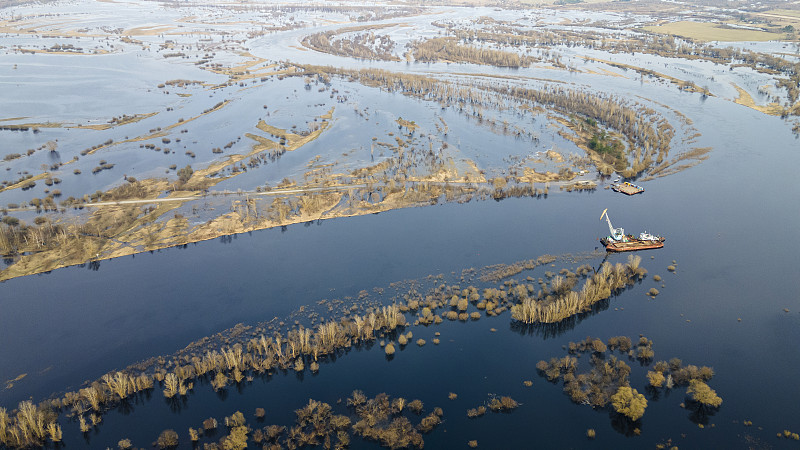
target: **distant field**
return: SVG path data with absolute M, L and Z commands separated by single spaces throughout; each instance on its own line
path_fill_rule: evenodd
M 760 13 L 755 14 L 756 16 L 761 17 L 770 22 L 771 25 L 780 28 L 787 26 L 791 26 L 795 28 L 795 30 L 800 29 L 800 11 L 780 9 L 773 9 L 775 10 L 770 10 Z
M 783 38 L 783 34 L 772 33 L 754 30 L 728 28 L 721 24 L 687 21 L 679 21 L 657 26 L 642 27 L 645 29 L 655 33 L 676 35 L 683 37 L 708 41 L 760 41 L 777 40 Z
M 796 10 L 776 9 L 772 10 L 764 11 L 763 15 L 767 15 L 782 16 L 789 18 L 800 19 L 800 11 Z
M 518 3 L 529 6 L 538 6 L 543 7 L 556 5 L 561 6 L 568 6 L 574 8 L 578 8 L 582 5 L 604 3 L 611 3 L 615 0 L 582 0 L 578 1 L 572 0 L 519 0 Z M 437 0 L 432 2 L 426 2 L 423 4 L 441 4 L 448 5 L 471 6 L 496 6 L 497 2 L 492 0 Z
M 567 1 L 560 3 L 561 5 L 577 7 L 581 5 L 601 3 L 609 3 L 613 0 L 581 0 L 583 1 L 571 3 Z M 521 0 L 520 3 L 530 5 L 553 5 L 557 4 L 558 0 Z

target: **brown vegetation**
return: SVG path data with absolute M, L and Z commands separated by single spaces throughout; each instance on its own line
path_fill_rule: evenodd
M 787 108 L 781 108 L 785 115 L 800 114 L 800 109 L 797 105 L 797 96 L 799 84 L 800 64 L 775 54 L 755 51 L 734 46 L 717 46 L 701 40 L 683 39 L 673 36 L 646 32 L 631 33 L 606 30 L 594 31 L 585 29 L 523 28 L 509 21 L 499 21 L 486 17 L 481 17 L 465 28 L 449 23 L 436 23 L 459 41 L 519 48 L 552 49 L 565 45 L 621 54 L 646 53 L 668 58 L 705 61 L 726 65 L 731 69 L 744 66 L 759 72 L 775 75 L 782 74 L 790 78 L 778 79 L 775 85 L 786 89 L 790 103 Z M 709 95 L 705 88 L 642 68 L 608 61 L 600 61 L 612 66 L 639 72 L 644 76 L 660 77 L 677 84 L 681 88 Z M 556 67 L 565 68 L 556 52 L 544 50 L 545 57 Z M 485 25 L 484 29 L 475 29 L 477 25 Z M 569 70 L 578 70 L 572 66 Z
M 98 211 L 92 228 L 102 227 L 102 231 L 61 233 L 70 242 L 69 246 L 51 244 L 53 236 L 46 236 L 45 244 L 35 236 L 21 235 L 9 227 L 4 228 L 3 248 L 6 254 L 29 253 L 4 272 L 3 278 L 44 271 L 70 264 L 85 262 L 90 259 L 117 256 L 234 233 L 317 219 L 328 216 L 355 215 L 403 207 L 436 203 L 443 195 L 449 201 L 467 201 L 474 197 L 499 199 L 514 196 L 542 196 L 547 190 L 537 189 L 522 176 L 508 178 L 515 181 L 493 189 L 471 185 L 472 180 L 480 180 L 481 174 L 451 170 L 442 156 L 434 155 L 427 163 L 430 176 L 411 178 L 407 175 L 418 163 L 406 140 L 398 138 L 397 157 L 382 166 L 355 171 L 347 178 L 334 179 L 321 172 L 310 185 L 344 185 L 348 183 L 366 183 L 366 188 L 349 189 L 347 194 L 313 193 L 285 199 L 269 208 L 266 215 L 255 207 L 256 203 L 250 199 L 236 207 L 234 212 L 190 229 L 187 221 L 177 221 L 167 224 L 154 222 L 170 208 L 163 204 L 152 215 L 142 215 L 135 207 L 121 208 L 125 213 L 103 218 Z M 365 84 L 378 86 L 446 104 L 457 103 L 467 107 L 488 106 L 511 102 L 523 112 L 539 103 L 560 114 L 576 114 L 585 119 L 577 119 L 571 126 L 588 134 L 594 126 L 613 129 L 628 142 L 626 158 L 612 157 L 613 165 L 587 146 L 587 152 L 595 152 L 598 163 L 636 172 L 644 169 L 670 146 L 671 129 L 655 112 L 643 108 L 623 105 L 621 101 L 551 86 L 538 90 L 505 87 L 479 82 L 466 87 L 424 76 L 396 74 L 378 70 L 353 71 L 303 66 L 305 76 L 315 72 L 323 79 L 330 74 L 346 76 Z M 329 122 L 323 119 L 319 128 L 297 134 L 259 123 L 259 129 L 273 135 L 275 140 L 260 136 L 248 135 L 259 142 L 254 151 L 278 155 L 313 140 Z M 170 189 L 198 190 L 205 189 L 224 178 L 215 176 L 224 165 L 234 165 L 232 174 L 241 173 L 246 164 L 232 157 L 229 162 L 193 172 L 188 166 L 178 172 L 178 181 Z M 61 205 L 80 207 L 88 199 L 65 199 Z M 91 195 L 97 200 L 108 198 L 105 193 Z M 589 186 L 575 185 L 567 189 L 583 189 Z M 591 140 L 592 136 L 588 135 L 580 139 Z M 632 161 L 619 163 L 630 156 Z M 211 109 L 224 107 L 224 102 Z M 329 210 L 338 205 L 336 213 Z M 463 184 L 448 184 L 452 180 Z
M 499 397 L 501 398 L 493 397 L 491 398 L 488 404 L 489 409 L 495 412 L 507 412 L 512 410 L 518 407 L 520 405 L 510 397 L 506 396 Z
M 556 279 L 551 282 L 550 293 L 531 296 L 527 290 L 516 290 L 515 295 L 519 304 L 511 306 L 512 319 L 528 324 L 537 323 L 551 323 L 558 322 L 574 315 L 591 310 L 592 305 L 602 300 L 608 299 L 613 293 L 631 285 L 641 278 L 642 274 L 638 265 L 639 260 L 633 259 L 625 265 L 618 263 L 613 266 L 609 263 L 604 263 L 598 272 L 586 280 L 579 291 L 571 289 L 577 282 L 575 275 L 566 282 Z
M 168 398 L 178 395 L 184 396 L 192 386 L 191 380 L 208 375 L 215 374 L 211 381 L 215 389 L 224 389 L 230 382 L 241 383 L 245 373 L 261 373 L 278 368 L 282 369 L 297 368 L 299 363 L 321 359 L 355 343 L 373 340 L 376 334 L 391 331 L 405 324 L 405 319 L 395 304 L 374 311 L 364 316 L 356 315 L 340 322 L 325 322 L 314 331 L 302 327 L 271 338 L 262 336 L 250 339 L 245 346 L 238 344 L 219 350 L 211 350 L 186 359 L 171 372 L 155 371 L 155 378 L 163 383 L 164 396 Z M 124 372 L 109 373 L 80 392 L 69 392 L 61 398 L 45 402 L 38 407 L 29 402 L 20 405 L 20 413 L 14 419 L 7 414 L 5 409 L 0 409 L 0 423 L 4 432 L 0 434 L 0 442 L 11 447 L 22 447 L 43 441 L 46 432 L 29 434 L 31 426 L 45 431 L 57 416 L 50 408 L 72 408 L 85 423 L 84 413 L 92 411 L 93 422 L 98 423 L 102 412 L 117 403 L 140 392 L 151 390 L 154 385 L 153 378 L 146 373 L 135 374 Z M 226 420 L 226 425 L 244 423 L 240 413 Z M 206 430 L 216 428 L 216 420 L 210 419 L 202 424 Z M 407 406 L 412 410 L 421 411 L 421 402 L 417 405 L 413 403 Z
M 9 447 L 22 448 L 33 446 L 43 446 L 48 440 L 52 442 L 59 442 L 61 438 L 61 427 L 55 422 L 57 415 L 52 409 L 44 406 L 36 406 L 30 401 L 23 401 L 19 405 L 15 415 L 10 414 L 5 408 L 0 408 L 0 443 Z
M 645 397 L 630 386 L 629 377 L 631 369 L 627 364 L 613 356 L 608 358 L 605 351 L 600 352 L 602 341 L 588 337 L 584 341 L 568 344 L 569 355 L 537 363 L 537 370 L 551 382 L 563 381 L 564 390 L 574 402 L 591 405 L 596 408 L 604 408 L 610 401 L 615 411 L 634 421 L 641 418 L 647 405 Z M 684 366 L 679 359 L 674 358 L 668 362 L 660 361 L 653 364 L 653 370 L 647 371 L 648 389 L 652 390 L 665 389 L 669 390 L 679 385 L 688 385 L 687 394 L 691 396 L 693 401 L 704 407 L 716 408 L 723 402 L 706 383 L 714 374 L 710 367 Z M 630 339 L 623 336 L 609 338 L 607 345 L 608 351 L 618 351 L 632 360 L 637 359 L 643 364 L 649 364 L 653 357 L 652 341 L 642 336 L 635 348 Z M 580 374 L 578 366 L 578 359 L 572 355 L 591 352 L 591 370 Z
M 420 62 L 437 62 L 441 61 L 448 62 L 483 64 L 501 67 L 509 67 L 514 68 L 530 66 L 531 58 L 525 57 L 520 57 L 518 53 L 482 48 L 460 44 L 456 38 L 448 37 L 441 38 L 433 38 L 419 41 L 413 44 L 413 57 Z
M 487 410 L 488 409 L 484 406 L 479 406 L 479 407 L 467 410 L 467 416 L 470 418 L 474 418 L 479 417 L 485 414 Z
M 635 421 L 641 418 L 644 414 L 647 405 L 647 401 L 643 395 L 639 393 L 634 389 L 628 386 L 621 386 L 614 395 L 612 395 L 611 400 L 615 411 L 628 417 L 630 420 Z
M 375 35 L 373 31 L 388 27 L 398 26 L 400 24 L 380 24 L 340 28 L 340 29 L 317 33 L 307 36 L 302 41 L 302 45 L 321 52 L 364 59 L 394 61 L 401 60 L 393 54 L 395 43 L 388 35 Z
M 177 447 L 179 442 L 179 438 L 178 434 L 173 430 L 169 429 L 163 431 L 159 436 L 156 443 L 159 449 L 167 449 Z
M 355 433 L 367 439 L 377 441 L 383 446 L 394 449 L 410 447 L 423 448 L 424 442 L 421 433 L 427 433 L 433 430 L 441 421 L 442 412 L 440 408 L 436 408 L 432 413 L 422 418 L 417 426 L 413 425 L 408 418 L 402 415 L 405 399 L 392 399 L 386 394 L 382 393 L 371 399 L 367 399 L 360 391 L 355 391 L 347 403 L 353 408 L 360 419 L 352 426 Z M 420 414 L 422 410 L 422 405 L 419 399 L 407 404 L 407 408 L 416 414 Z
M 409 342 L 412 332 L 393 334 L 407 322 L 401 311 L 427 311 L 428 317 L 441 308 L 459 309 L 465 305 L 482 303 L 488 314 L 499 315 L 510 301 L 533 292 L 532 286 L 506 279 L 497 289 L 490 288 L 480 292 L 476 287 L 438 284 L 423 296 L 412 288 L 405 297 L 405 303 L 375 308 L 363 315 L 354 314 L 339 320 L 331 320 L 318 324 L 314 329 L 297 326 L 284 333 L 256 336 L 243 326 L 235 335 L 242 341 L 232 344 L 226 338 L 220 348 L 209 347 L 207 340 L 189 346 L 170 362 L 162 359 L 155 366 L 139 365 L 126 371 L 109 374 L 77 393 L 66 393 L 64 397 L 44 402 L 39 408 L 71 408 L 78 413 L 82 425 L 87 431 L 100 422 L 102 413 L 124 399 L 152 389 L 156 379 L 167 398 L 186 395 L 198 378 L 206 378 L 215 389 L 225 389 L 232 384 L 239 384 L 255 375 L 276 370 L 304 370 L 310 364 L 319 368 L 317 361 L 322 361 L 353 345 L 375 341 L 376 337 L 398 336 L 397 342 Z M 576 369 L 568 361 L 539 367 L 553 377 L 565 376 L 565 388 L 571 395 L 585 398 L 597 404 L 605 404 L 616 391 L 617 380 L 625 378 L 630 370 L 623 362 L 612 359 L 597 368 L 592 376 L 567 375 Z M 360 435 L 383 442 L 418 442 L 416 435 L 410 431 L 403 435 L 400 431 L 409 429 L 399 413 L 406 411 L 421 415 L 424 405 L 419 401 L 390 400 L 391 413 L 386 421 L 377 421 L 374 425 L 365 416 Z M 643 337 L 635 347 L 626 337 L 610 338 L 607 345 L 598 339 L 589 339 L 576 344 L 570 342 L 570 352 L 591 352 L 595 355 L 617 350 L 646 361 L 652 358 L 652 342 Z M 541 289 L 552 295 L 566 292 L 575 284 L 578 276 L 587 276 L 591 270 L 581 265 L 575 274 L 564 268 L 558 275 L 547 271 L 548 285 L 541 280 Z M 231 433 L 224 438 L 230 447 L 239 442 L 246 442 L 248 434 L 243 415 L 235 414 L 224 421 Z M 468 411 L 468 417 L 478 417 L 488 411 L 510 411 L 518 406 L 517 402 L 506 396 L 499 397 L 491 396 L 486 405 Z M 714 373 L 707 368 L 683 367 L 678 362 L 672 365 L 674 377 L 680 382 L 696 378 L 707 379 Z M 327 437 L 307 429 L 288 433 L 293 442 L 322 442 L 335 437 L 332 433 Z M 419 432 L 427 432 L 441 422 L 441 411 L 435 410 L 414 427 Z M 485 269 L 464 271 L 471 277 L 507 275 L 507 270 L 494 267 Z M 357 409 L 370 401 L 362 394 L 355 392 L 347 404 Z M 533 265 L 559 259 L 551 255 L 528 261 Z M 630 261 L 626 267 L 635 273 L 642 273 L 637 261 Z M 266 441 L 269 427 L 252 434 Z M 203 423 L 205 430 L 216 428 L 216 422 L 211 418 Z M 190 433 L 191 440 L 196 443 L 200 436 Z M 666 370 L 665 363 L 657 366 L 657 370 Z M 385 351 L 394 346 L 394 342 L 388 342 Z M 312 404 L 310 415 L 318 408 Z M 385 400 L 375 401 L 383 405 Z
M 574 91 L 562 86 L 550 85 L 538 90 L 515 86 L 499 86 L 493 83 L 472 82 L 471 86 L 457 85 L 427 76 L 395 73 L 376 69 L 352 70 L 315 66 L 301 66 L 306 73 L 347 76 L 366 85 L 383 87 L 391 91 L 396 91 L 444 104 L 459 103 L 463 106 L 494 105 L 505 103 L 510 98 L 522 109 L 545 105 L 551 111 L 575 118 L 570 123 L 570 128 L 580 136 L 579 142 L 598 165 L 607 164 L 621 172 L 627 169 L 626 176 L 638 174 L 655 164 L 663 162 L 670 148 L 670 143 L 675 132 L 673 127 L 654 110 L 638 105 L 629 105 L 622 99 L 600 96 L 583 91 Z M 607 128 L 626 138 L 628 151 L 623 154 L 615 155 L 604 150 L 604 146 L 598 145 L 594 151 L 590 144 L 596 135 L 604 133 Z
M 722 404 L 722 399 L 717 395 L 715 391 L 702 381 L 697 379 L 692 379 L 686 393 L 691 396 L 693 401 L 699 402 L 701 405 L 714 408 L 718 408 Z

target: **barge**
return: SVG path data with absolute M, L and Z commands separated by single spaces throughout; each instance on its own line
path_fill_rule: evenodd
M 629 195 L 633 195 L 638 194 L 644 192 L 644 188 L 640 186 L 626 181 L 622 183 L 616 183 L 611 185 L 611 189 L 616 192 L 620 192 Z
M 618 241 L 607 237 L 601 238 L 600 241 L 605 247 L 608 252 L 621 252 L 642 250 L 663 248 L 664 244 L 665 238 L 661 237 L 656 237 L 653 239 L 643 239 L 635 237 L 632 235 L 627 235 Z
M 601 215 L 601 220 L 605 217 L 609 227 L 610 235 L 599 239 L 608 252 L 619 252 L 632 251 L 663 248 L 665 239 L 666 238 L 645 232 L 640 233 L 638 237 L 630 234 L 626 235 L 623 228 L 614 228 L 607 213 L 607 208 Z

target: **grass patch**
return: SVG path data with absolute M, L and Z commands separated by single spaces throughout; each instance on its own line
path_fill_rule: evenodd
M 751 95 L 746 91 L 734 83 L 731 83 L 733 87 L 737 90 L 739 96 L 733 101 L 736 103 L 750 108 L 756 110 L 765 114 L 779 116 L 783 113 L 784 109 L 778 103 L 771 103 L 765 106 L 757 105 Z
M 272 148 L 277 148 L 284 151 L 293 151 L 316 139 L 326 130 L 330 123 L 334 108 L 331 108 L 326 114 L 321 116 L 321 125 L 311 131 L 302 134 L 298 134 L 272 126 L 261 120 L 257 125 L 258 129 L 267 133 L 278 139 L 278 142 L 253 134 L 247 133 L 246 136 L 260 143 L 254 147 L 254 150 L 261 151 Z
M 85 125 L 78 125 L 70 128 L 101 130 L 107 130 L 115 127 L 132 123 L 135 123 L 158 114 L 158 112 L 151 112 L 153 113 L 142 114 L 138 114 L 131 116 L 124 115 L 118 118 L 114 118 L 105 124 Z
M 666 34 L 706 41 L 722 41 L 726 42 L 747 41 L 760 41 L 779 40 L 785 35 L 756 30 L 735 28 L 719 23 L 698 22 L 690 21 L 679 21 L 657 26 L 651 26 L 642 28 L 653 33 Z

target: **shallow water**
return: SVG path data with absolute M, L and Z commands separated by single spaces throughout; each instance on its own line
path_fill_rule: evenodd
M 686 171 L 645 183 L 646 193 L 629 198 L 603 189 L 590 193 L 551 192 L 547 198 L 509 199 L 406 209 L 251 233 L 11 280 L 0 285 L 0 382 L 27 373 L 13 388 L 0 391 L 0 404 L 9 407 L 31 396 L 37 401 L 148 357 L 171 354 L 192 341 L 240 323 L 254 325 L 324 299 L 339 299 L 398 281 L 442 273 L 452 283 L 464 269 L 533 258 L 539 255 L 590 252 L 607 231 L 598 214 L 607 207 L 615 225 L 634 233 L 645 230 L 667 236 L 665 249 L 640 253 L 649 277 L 568 326 L 521 329 L 511 325 L 509 314 L 467 323 L 445 321 L 441 326 L 413 327 L 414 338 L 429 341 L 422 349 L 411 343 L 387 362 L 381 347 L 354 349 L 321 366 L 319 375 L 283 373 L 227 389 L 227 396 L 216 395 L 206 382 L 199 382 L 185 401 L 167 402 L 159 391 L 103 416 L 103 425 L 85 437 L 77 433 L 77 424 L 61 417 L 68 447 L 104 448 L 127 436 L 138 446 L 148 446 L 165 427 L 180 431 L 183 448 L 190 448 L 184 432 L 211 415 L 220 420 L 238 410 L 254 425 L 253 409 L 265 407 L 267 424 L 291 425 L 294 410 L 312 398 L 330 403 L 339 414 L 347 409 L 335 403 L 356 389 L 424 400 L 427 412 L 440 405 L 446 422 L 425 438 L 428 448 L 462 447 L 473 438 L 483 447 L 528 447 L 532 438 L 546 448 L 585 447 L 585 429 L 597 429 L 596 444 L 606 448 L 641 448 L 671 439 L 684 448 L 745 447 L 747 434 L 766 444 L 787 448 L 794 442 L 774 437 L 785 428 L 796 432 L 799 409 L 792 392 L 800 355 L 792 346 L 800 337 L 800 281 L 792 275 L 800 245 L 792 237 L 800 217 L 800 186 L 793 181 L 800 162 L 796 141 L 785 122 L 724 100 L 728 93 L 705 100 L 665 84 L 531 68 L 515 74 L 555 77 L 638 101 L 644 97 L 686 113 L 702 136 L 694 143 L 675 147 L 714 147 L 709 159 Z M 721 407 L 701 430 L 679 404 L 685 400 L 683 387 L 650 401 L 638 437 L 625 437 L 608 413 L 572 403 L 559 385 L 550 384 L 535 371 L 536 361 L 565 355 L 562 345 L 587 337 L 629 336 L 634 340 L 641 333 L 654 341 L 655 361 L 678 357 L 688 364 L 713 366 L 716 374 L 709 384 L 724 399 Z M 332 158 L 359 145 L 367 149 L 373 134 L 394 129 L 391 115 L 407 117 L 443 115 L 452 129 L 446 140 L 475 154 L 481 167 L 502 166 L 501 158 L 568 144 L 541 128 L 541 146 L 511 140 L 474 127 L 458 113 L 395 94 L 374 93 L 372 88 L 352 87 L 351 99 L 371 108 L 369 137 L 351 132 L 364 121 L 348 105 L 336 110 L 334 126 L 293 160 L 293 154 L 220 185 L 223 190 L 256 185 L 301 171 L 310 154 Z M 256 125 L 237 123 L 237 114 L 266 102 L 256 96 L 267 84 L 241 93 L 243 100 L 211 121 L 188 124 L 200 146 L 218 147 Z M 271 58 L 359 67 L 401 68 L 406 64 L 366 62 L 289 49 L 308 29 L 258 39 L 252 43 L 254 55 L 271 53 Z M 136 152 L 143 152 L 148 167 L 162 155 L 136 147 L 114 159 L 102 154 L 84 158 L 88 171 L 101 157 L 121 166 L 97 175 L 99 184 L 112 184 Z M 509 395 L 522 404 L 514 412 L 467 419 L 466 410 L 486 402 L 490 394 Z M 410 65 L 410 70 L 507 74 L 511 71 L 480 66 Z M 271 114 L 276 126 L 302 125 L 314 115 L 303 111 Z M 175 115 L 191 116 L 219 102 L 222 96 L 191 103 Z M 273 83 L 298 87 L 297 98 L 308 104 L 328 93 L 304 92 L 299 79 Z M 631 386 L 644 393 L 646 368 L 631 361 Z M 698 81 L 712 68 L 692 64 Z M 515 277 L 541 277 L 555 265 Z M 154 125 L 145 121 L 127 126 L 145 131 Z M 644 295 L 651 286 L 662 292 L 654 300 Z M 274 103 L 284 112 L 295 98 Z M 624 262 L 627 255 L 609 255 L 609 262 Z M 376 447 L 354 438 L 353 448 Z M 442 333 L 440 345 L 431 344 L 435 330 Z M 447 400 L 447 392 L 458 393 L 458 400 Z M 223 138 L 209 124 L 225 130 Z M 676 273 L 666 270 L 676 259 Z M 651 278 L 662 275 L 664 287 Z M 740 423 L 752 419 L 751 429 Z
M 309 227 L 295 226 L 238 236 L 226 245 L 217 241 L 102 262 L 98 271 L 70 268 L 4 283 L 3 341 L 12 343 L 2 358 L 17 367 L 3 366 L 5 379 L 29 372 L 16 390 L 4 392 L 4 403 L 12 403 L 27 395 L 46 395 L 50 386 L 67 386 L 144 357 L 173 351 L 188 341 L 236 324 L 278 317 L 303 304 L 324 298 L 339 298 L 394 281 L 500 262 L 511 262 L 546 254 L 591 250 L 606 226 L 596 220 L 600 206 L 609 208 L 615 223 L 634 231 L 645 228 L 669 237 L 665 249 L 643 254 L 643 267 L 664 277 L 665 289 L 648 280 L 611 300 L 611 308 L 580 322 L 572 331 L 544 340 L 538 335 L 520 335 L 508 329 L 509 316 L 413 331 L 430 343 L 419 350 L 412 345 L 387 364 L 369 361 L 384 361 L 381 348 L 348 354 L 298 383 L 291 374 L 245 388 L 241 398 L 234 390 L 223 403 L 205 386 L 197 387 L 180 414 L 171 411 L 159 393 L 118 424 L 111 413 L 90 446 L 111 444 L 124 435 L 142 443 L 156 438 L 158 426 L 148 424 L 167 421 L 163 427 L 196 426 L 208 415 L 219 417 L 263 405 L 277 414 L 268 416 L 267 423 L 289 424 L 291 408 L 299 408 L 307 397 L 331 402 L 355 389 L 414 397 L 445 407 L 447 435 L 435 430 L 428 441 L 450 445 L 447 436 L 467 436 L 476 431 L 479 441 L 492 441 L 492 433 L 514 429 L 520 421 L 544 424 L 535 428 L 547 442 L 580 446 L 585 428 L 597 428 L 605 446 L 632 445 L 685 434 L 687 446 L 726 442 L 736 447 L 741 429 L 730 421 L 748 418 L 769 431 L 791 427 L 786 411 L 794 408 L 789 400 L 779 408 L 765 408 L 760 398 L 780 399 L 800 358 L 781 349 L 798 337 L 797 305 L 791 301 L 799 286 L 781 267 L 792 262 L 798 247 L 749 238 L 754 231 L 771 237 L 786 232 L 785 224 L 799 217 L 779 200 L 742 189 L 741 179 L 721 176 L 709 183 L 712 173 L 763 173 L 768 168 L 790 180 L 791 163 L 775 168 L 758 152 L 734 152 L 726 158 L 717 151 L 710 160 L 690 171 L 648 183 L 645 195 L 629 198 L 607 191 L 579 195 L 553 194 L 547 200 L 513 199 L 410 209 L 355 218 L 330 220 Z M 697 430 L 677 404 L 683 400 L 679 389 L 671 397 L 651 403 L 642 424 L 642 438 L 627 441 L 610 429 L 607 415 L 570 403 L 560 390 L 535 374 L 535 361 L 563 354 L 561 345 L 587 336 L 637 335 L 641 332 L 655 341 L 656 360 L 678 357 L 688 363 L 713 366 L 717 374 L 710 384 L 725 399 L 722 408 L 711 420 L 715 429 Z M 524 405 L 509 415 L 491 415 L 465 423 L 465 410 L 484 402 L 488 393 L 510 395 Z M 548 430 L 546 417 L 561 422 L 577 414 L 581 417 L 566 437 Z M 479 338 L 490 327 L 498 328 L 497 342 Z M 430 342 L 432 330 L 441 330 L 443 344 L 435 348 Z M 644 295 L 651 283 L 662 292 L 654 301 Z M 747 388 L 753 378 L 765 381 L 757 393 Z M 448 391 L 460 393 L 456 409 L 445 396 Z M 633 372 L 631 384 L 643 386 L 643 373 Z M 788 161 L 792 162 L 788 147 L 774 146 Z M 436 377 L 458 367 L 461 377 Z M 413 379 L 439 380 L 423 389 Z M 41 323 L 48 324 L 46 334 L 29 332 Z M 678 261 L 676 274 L 665 271 L 673 258 Z M 797 187 L 787 186 L 782 190 L 789 196 L 797 196 Z M 535 380 L 532 389 L 521 386 L 523 379 Z M 132 422 L 147 432 L 131 434 Z

